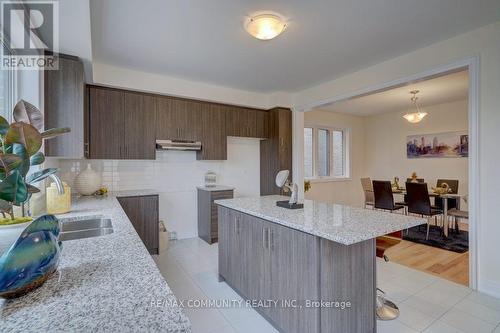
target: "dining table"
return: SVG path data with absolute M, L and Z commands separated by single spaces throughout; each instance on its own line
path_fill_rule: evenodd
M 460 209 L 460 200 L 463 196 L 461 194 L 447 193 L 436 193 L 432 191 L 429 191 L 429 196 L 434 198 L 438 197 L 447 200 L 442 200 L 443 204 L 443 235 L 448 238 L 449 232 L 448 209 L 448 199 L 456 199 L 457 205 L 457 209 Z M 393 188 L 393 194 L 406 195 L 407 193 L 405 188 L 399 188 L 397 189 Z

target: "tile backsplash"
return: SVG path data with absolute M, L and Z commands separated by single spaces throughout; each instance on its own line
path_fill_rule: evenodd
M 154 189 L 160 191 L 160 218 L 165 221 L 169 230 L 177 232 L 179 238 L 197 237 L 197 210 L 196 186 L 204 184 L 204 174 L 210 170 L 217 174 L 217 183 L 235 187 L 235 196 L 260 196 L 260 144 L 258 139 L 228 137 L 228 159 L 224 161 L 196 161 L 196 152 L 180 151 L 157 151 L 156 160 L 70 160 L 62 159 L 51 162 L 60 168 L 59 176 L 72 187 L 75 177 L 90 163 L 93 169 L 101 174 L 103 186 L 107 187 L 109 191 L 114 191 L 140 189 Z

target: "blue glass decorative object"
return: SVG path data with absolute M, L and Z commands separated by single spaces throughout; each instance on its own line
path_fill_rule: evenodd
M 58 238 L 60 229 L 58 219 L 52 215 L 45 215 L 36 219 L 25 229 L 17 240 L 0 258 L 0 297 L 7 298 L 14 298 L 23 295 L 40 286 L 56 271 L 59 261 L 62 245 Z

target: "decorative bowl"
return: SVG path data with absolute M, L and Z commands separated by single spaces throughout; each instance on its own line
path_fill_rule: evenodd
M 33 221 L 29 221 L 17 224 L 7 225 L 0 225 L 0 256 L 17 240 L 23 231 Z

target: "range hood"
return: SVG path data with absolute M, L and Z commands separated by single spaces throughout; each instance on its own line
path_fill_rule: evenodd
M 156 140 L 156 149 L 159 150 L 171 150 L 194 151 L 199 151 L 202 149 L 202 145 L 200 141 L 177 140 Z

